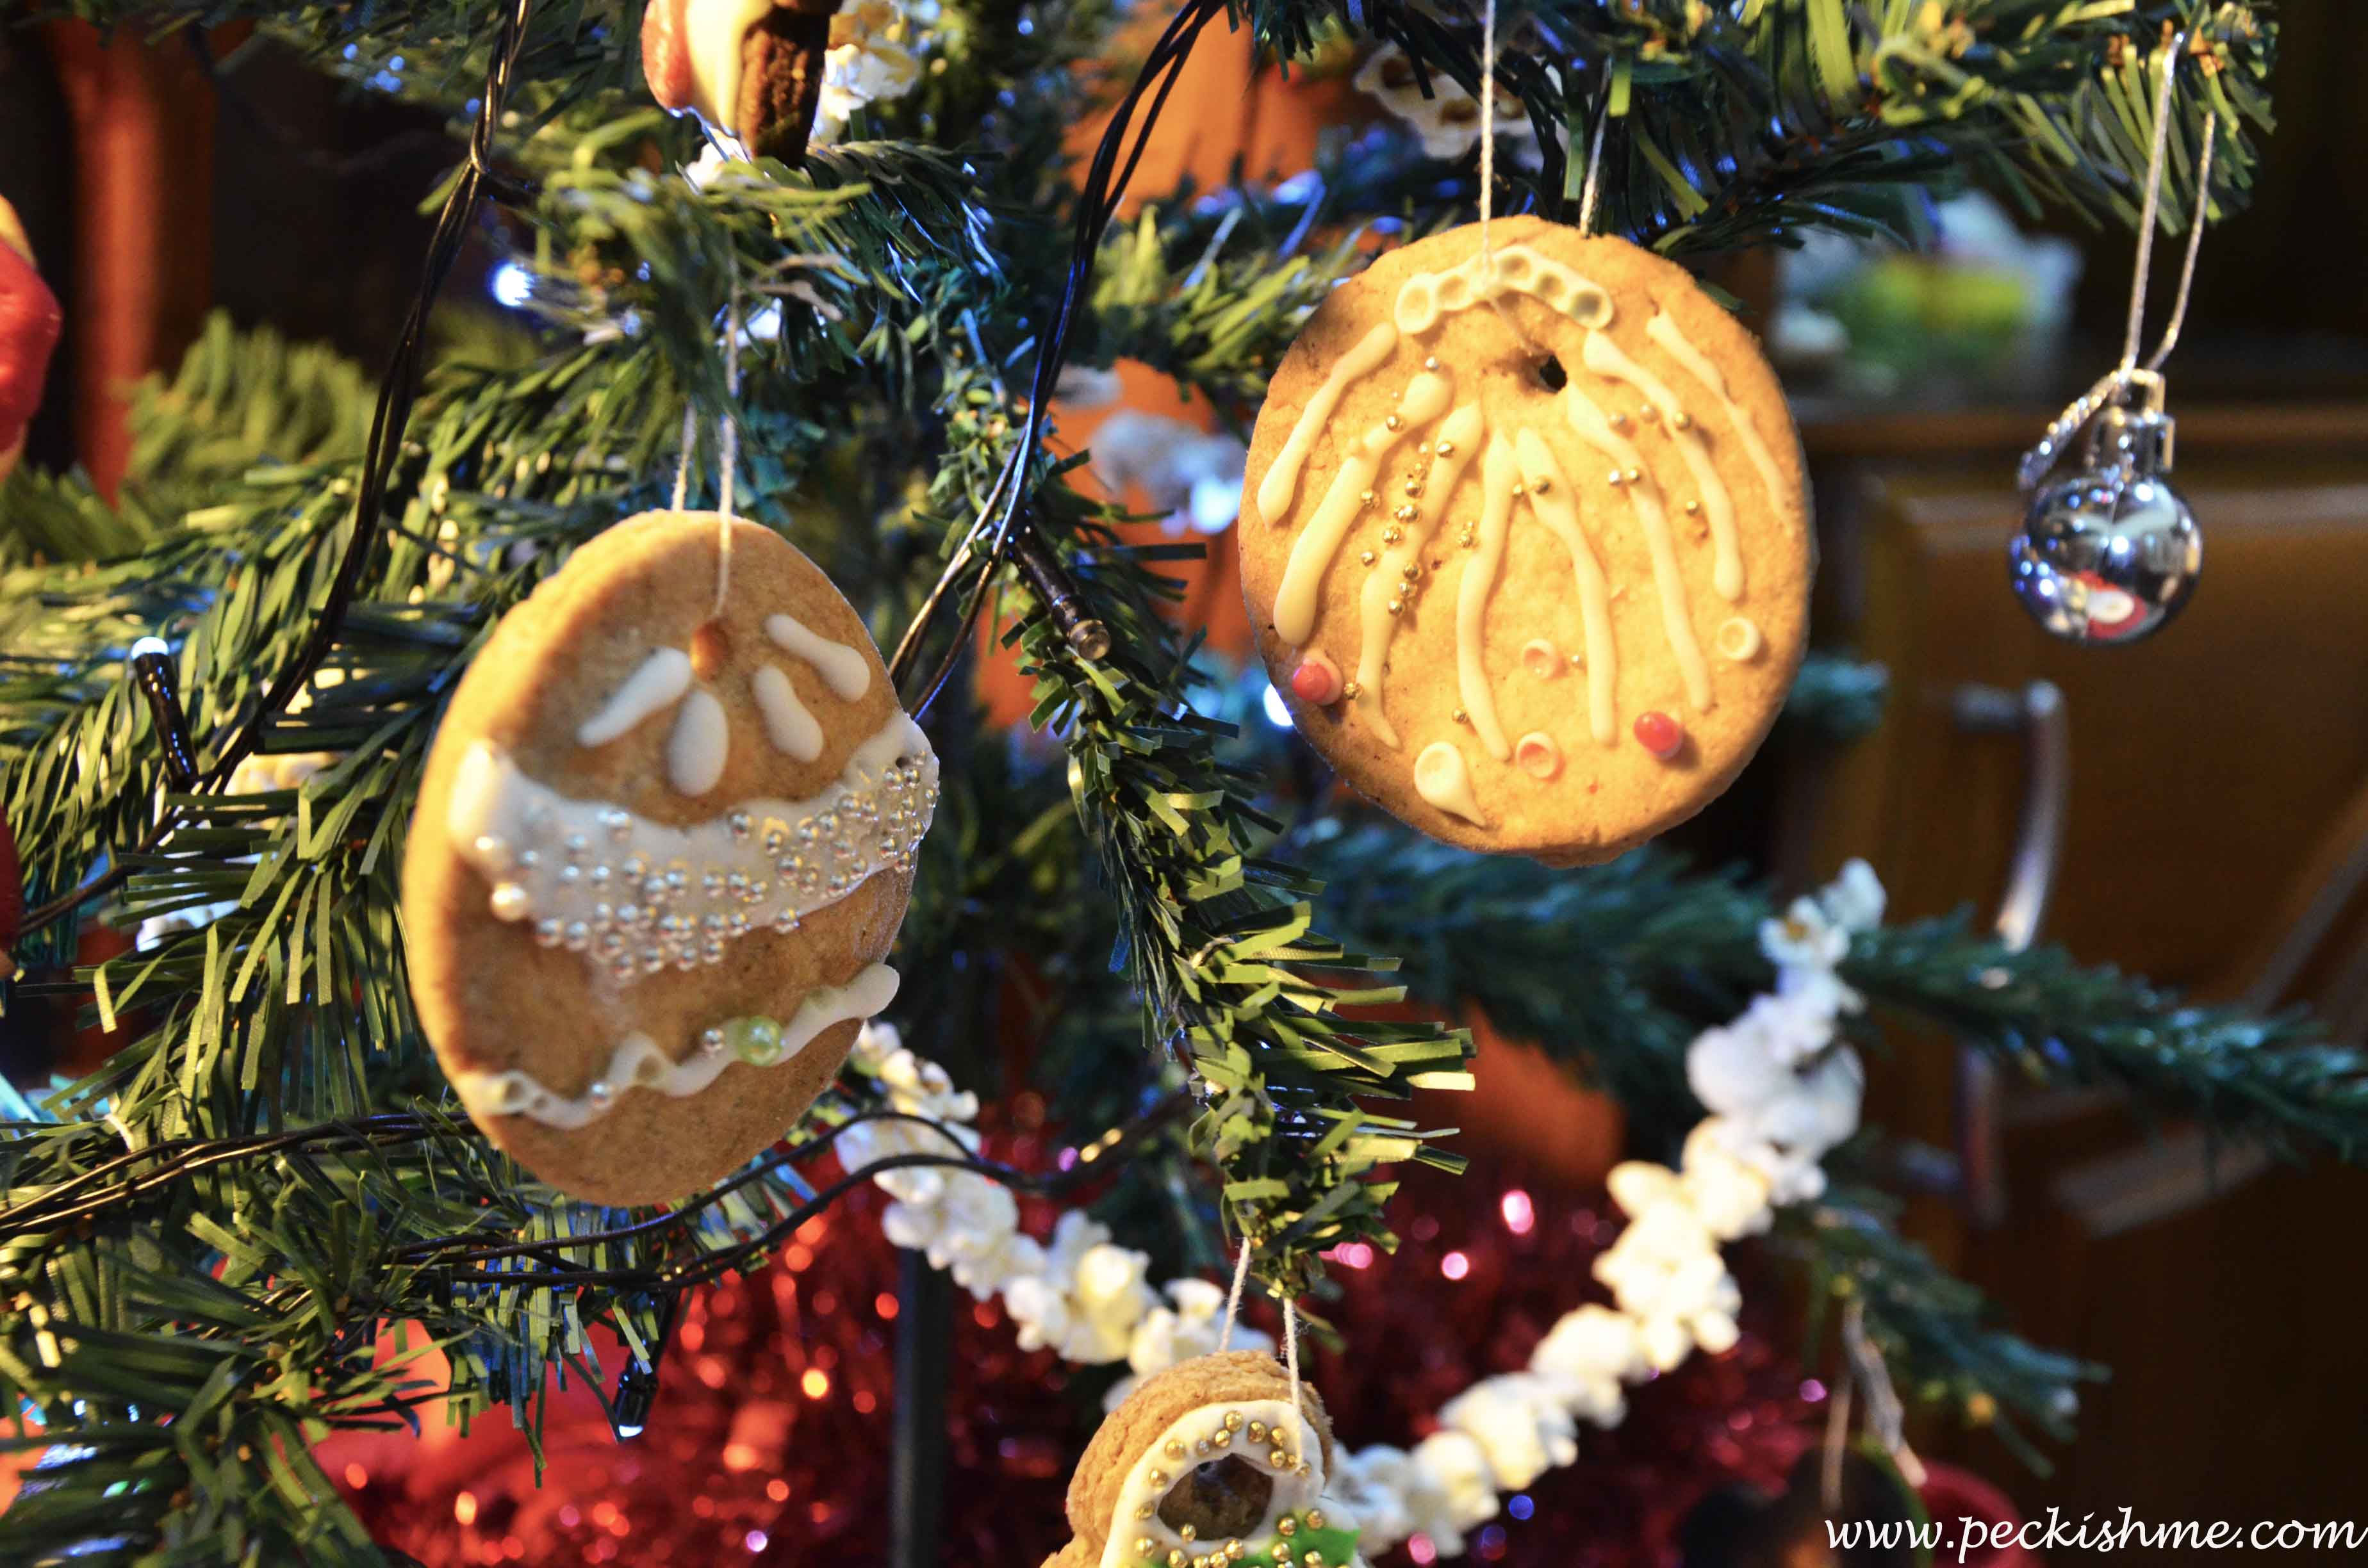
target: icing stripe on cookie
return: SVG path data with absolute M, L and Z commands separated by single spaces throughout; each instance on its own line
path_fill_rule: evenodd
M 1304 647 L 1313 633 L 1319 607 L 1322 582 L 1342 541 L 1364 504 L 1363 497 L 1390 452 L 1417 427 L 1444 414 L 1453 396 L 1452 381 L 1442 372 L 1425 371 L 1413 377 L 1401 397 L 1395 413 L 1366 433 L 1343 464 L 1313 519 L 1295 540 L 1276 598 L 1274 614 L 1277 634 L 1287 643 Z
M 764 665 L 751 676 L 752 692 L 764 721 L 768 739 L 776 749 L 802 762 L 812 762 L 821 756 L 825 739 L 821 724 L 802 703 L 787 676 L 777 666 Z
M 1281 449 L 1262 478 L 1256 497 L 1259 517 L 1271 525 L 1283 521 L 1295 497 L 1301 471 L 1318 434 L 1330 419 L 1343 392 L 1352 382 L 1383 365 L 1397 347 L 1398 332 L 1389 323 L 1375 324 L 1358 344 L 1336 362 L 1307 403 Z
M 690 691 L 683 699 L 668 738 L 666 752 L 668 781 L 678 793 L 694 798 L 713 789 L 722 777 L 728 756 L 729 722 L 722 704 L 710 691 L 700 688 Z
M 1774 457 L 1746 409 L 1732 399 L 1720 368 L 1691 341 L 1666 311 L 1660 311 L 1647 324 L 1647 335 L 1706 388 L 1720 403 L 1761 480 L 1771 509 L 1781 508 L 1782 490 Z
M 575 736 L 580 746 L 597 747 L 613 741 L 681 698 L 690 687 L 693 673 L 692 662 L 685 651 L 669 647 L 653 651 L 594 716 L 579 726 Z
M 846 702 L 860 699 L 868 689 L 871 678 L 871 663 L 858 648 L 825 638 L 786 613 L 774 613 L 765 620 L 767 636 L 785 652 L 815 666 L 834 694 Z
M 1579 525 L 1566 480 L 1544 441 L 1525 428 L 1517 436 L 1517 455 L 1524 478 L 1531 511 L 1564 541 L 1570 554 L 1580 601 L 1586 644 L 1590 732 L 1600 745 L 1616 743 L 1616 698 L 1617 652 L 1610 619 L 1609 591 L 1601 566 Z
M 684 1061 L 675 1061 L 646 1034 L 635 1032 L 618 1043 L 605 1070 L 579 1096 L 562 1096 L 522 1070 L 461 1072 L 452 1076 L 452 1086 L 473 1119 L 520 1114 L 539 1123 L 568 1131 L 584 1128 L 613 1109 L 625 1091 L 641 1088 L 680 1099 L 704 1092 L 734 1062 L 750 1059 L 724 1049 L 718 1038 L 700 1043 Z M 820 985 L 805 996 L 791 1017 L 778 1024 L 778 1042 L 768 1038 L 767 1066 L 790 1061 L 826 1029 L 844 1021 L 870 1019 L 890 1006 L 899 986 L 898 974 L 882 963 L 867 965 L 846 986 Z
M 1520 478 L 1511 445 L 1500 435 L 1490 436 L 1483 464 L 1483 506 L 1475 546 L 1460 576 L 1457 609 L 1458 691 L 1478 738 L 1493 757 L 1501 762 L 1510 759 L 1511 748 L 1501 727 L 1485 666 L 1485 623 L 1486 608 L 1501 572 L 1515 487 Z
M 938 801 L 938 763 L 918 726 L 901 710 L 855 750 L 840 778 L 812 801 L 749 800 L 717 818 L 681 828 L 653 822 L 609 802 L 571 799 L 527 775 L 494 744 L 480 739 L 465 754 L 451 787 L 444 828 L 458 854 L 493 884 L 488 905 L 500 919 L 531 922 L 536 942 L 582 952 L 594 971 L 627 986 L 646 974 L 722 961 L 728 942 L 757 931 L 792 932 L 803 918 L 844 898 L 882 869 L 909 869 Z
M 1661 498 L 1635 448 L 1613 431 L 1600 409 L 1573 384 L 1564 391 L 1566 417 L 1575 434 L 1611 460 L 1648 546 L 1667 639 L 1694 708 L 1706 711 L 1715 704 L 1708 667 L 1693 629 L 1686 590 Z
M 1438 455 L 1421 483 L 1422 494 L 1414 506 L 1415 515 L 1403 523 L 1401 540 L 1383 552 L 1379 564 L 1368 576 L 1360 592 L 1360 638 L 1356 707 L 1384 744 L 1395 749 L 1401 742 L 1383 712 L 1383 698 L 1390 646 L 1403 614 L 1403 599 L 1410 585 L 1409 568 L 1417 578 L 1423 571 L 1422 554 L 1473 452 L 1486 432 L 1480 405 L 1469 403 L 1457 408 L 1439 427 Z
M 1691 474 L 1708 517 L 1714 554 L 1713 585 L 1730 603 L 1741 597 L 1746 583 L 1732 500 L 1691 419 L 1668 387 L 1638 364 L 1604 333 L 1590 333 L 1586 340 L 1582 358 L 1588 369 L 1635 387 L 1668 425 L 1669 436 Z

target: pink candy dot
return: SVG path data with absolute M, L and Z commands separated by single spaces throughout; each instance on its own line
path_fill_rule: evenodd
M 1342 680 L 1338 667 L 1324 654 L 1318 653 L 1308 655 L 1299 664 L 1291 676 L 1292 690 L 1301 700 L 1315 706 L 1326 706 L 1338 699 L 1342 690 Z
M 1684 746 L 1686 736 L 1680 722 L 1665 712 L 1655 710 L 1639 715 L 1633 727 L 1636 740 L 1655 756 L 1665 760 L 1672 757 Z

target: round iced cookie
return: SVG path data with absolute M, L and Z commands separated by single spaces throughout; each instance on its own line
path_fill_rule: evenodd
M 709 513 L 649 513 L 622 521 L 589 542 L 499 622 L 456 687 L 428 757 L 404 862 L 404 912 L 412 991 L 430 1043 L 473 1121 L 538 1176 L 580 1199 L 623 1205 L 672 1199 L 728 1174 L 784 1133 L 835 1075 L 864 1019 L 886 1007 L 897 986 L 886 959 L 906 908 L 916 855 L 938 799 L 938 763 L 919 729 L 901 709 L 860 618 L 819 569 L 770 529 Z
M 1759 746 L 1804 653 L 1814 548 L 1799 441 L 1777 381 L 1751 335 L 1678 267 L 1631 244 L 1520 217 L 1495 221 L 1486 256 L 1476 224 L 1393 250 L 1331 293 L 1301 331 L 1271 383 L 1247 463 L 1239 539 L 1245 590 L 1262 655 L 1299 728 L 1356 789 L 1409 824 L 1448 843 L 1568 864 L 1606 860 L 1690 817 L 1724 790 Z
M 1074 1540 L 1046 1562 L 1046 1568 L 1166 1568 L 1177 1559 L 1274 1564 L 1279 1551 L 1336 1568 L 1357 1565 L 1357 1524 L 1345 1506 L 1324 1496 L 1332 1453 L 1332 1434 L 1320 1398 L 1304 1384 L 1294 1406 L 1287 1371 L 1266 1353 L 1241 1351 L 1198 1357 L 1147 1378 L 1103 1421 L 1074 1472 L 1065 1505 Z

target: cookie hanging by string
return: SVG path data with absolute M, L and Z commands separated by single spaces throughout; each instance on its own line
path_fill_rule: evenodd
M 1456 845 L 1570 864 L 1605 860 L 1690 817 L 1725 788 L 1764 739 L 1804 654 L 1814 549 L 1803 460 L 1781 389 L 1750 335 L 1679 267 L 1627 242 L 1520 217 L 1495 219 L 1486 253 L 1476 223 L 1394 251 L 1331 293 L 1301 332 L 1272 382 L 1248 460 L 1239 538 L 1245 589 L 1261 653 L 1301 731 L 1360 792 L 1422 831 Z M 1338 686 L 1295 677 L 1319 662 L 1342 672 Z
M 695 111 L 712 130 L 738 140 L 756 156 L 774 157 L 793 167 L 802 164 L 814 124 L 825 76 L 832 18 L 841 0 L 653 0 L 643 17 L 642 45 L 644 74 L 655 99 L 671 112 Z
M 1287 1370 L 1265 1352 L 1243 1350 L 1200 1357 L 1150 1377 L 1105 1418 L 1077 1465 L 1067 1493 L 1066 1514 L 1075 1537 L 1044 1568 L 1214 1568 L 1220 1564 L 1338 1568 L 1360 1563 L 1356 1522 L 1346 1507 L 1324 1494 L 1333 1454 L 1332 1431 L 1318 1395 L 1304 1385 L 1295 1408 Z
M 924 734 L 900 707 L 860 618 L 817 567 L 769 528 L 711 513 L 655 512 L 625 520 L 589 542 L 502 620 L 457 686 L 428 758 L 404 866 L 404 915 L 414 998 L 433 1048 L 472 1120 L 539 1176 L 578 1198 L 622 1205 L 672 1199 L 729 1173 L 784 1133 L 836 1074 L 862 1022 L 889 1005 L 898 980 L 887 964 L 938 794 L 938 764 Z M 715 603 L 725 537 L 732 561 L 723 605 Z

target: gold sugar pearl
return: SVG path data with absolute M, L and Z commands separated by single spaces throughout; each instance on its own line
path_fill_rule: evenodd
M 1196 1455 L 1204 1458 L 1212 1454 L 1213 1449 L 1210 1439 L 1204 1437 L 1197 1440 L 1193 1446 L 1193 1450 Z
M 1387 430 L 1394 432 L 1401 428 L 1403 423 L 1399 415 L 1393 414 L 1385 417 L 1384 426 Z
M 1404 483 L 1403 489 L 1405 494 L 1410 497 L 1419 497 L 1423 493 L 1423 484 L 1419 478 L 1409 478 Z
M 1376 552 L 1368 550 L 1361 552 L 1360 557 L 1361 563 L 1369 567 L 1372 566 L 1377 561 Z
M 1319 1509 L 1310 1509 L 1306 1516 L 1310 1528 L 1320 1529 L 1325 1528 L 1326 1517 Z
M 1393 545 L 1400 541 L 1403 537 L 1403 529 L 1395 525 L 1384 527 L 1381 533 L 1383 543 Z
M 1247 1550 L 1244 1544 L 1238 1538 L 1227 1540 L 1224 1549 L 1224 1554 L 1229 1562 L 1238 1562 L 1243 1558 Z
M 1638 483 L 1641 477 L 1641 472 L 1634 467 L 1625 471 L 1623 477 L 1627 483 L 1633 484 Z
M 1458 707 L 1452 710 L 1452 721 L 1459 724 L 1466 724 L 1470 722 L 1469 716 L 1464 709 Z
M 1402 599 L 1394 598 L 1388 602 L 1386 608 L 1388 613 L 1394 616 L 1402 614 L 1406 605 Z
M 1691 429 L 1693 422 L 1690 415 L 1680 409 L 1672 415 L 1671 422 L 1674 428 L 1683 431 Z
M 1136 1539 L 1133 1549 L 1137 1557 L 1149 1558 L 1156 1551 L 1156 1542 L 1147 1535 Z
M 1625 477 L 1622 470 L 1614 469 L 1610 472 L 1607 477 L 1609 484 L 1616 488 L 1622 486 L 1625 482 Z
M 1238 1411 L 1229 1411 L 1224 1414 L 1223 1424 L 1227 1430 L 1238 1430 L 1242 1427 L 1244 1418 Z
M 1170 1477 L 1166 1471 L 1155 1468 L 1148 1472 L 1147 1478 L 1150 1484 L 1156 1488 L 1165 1488 L 1170 1483 Z
M 1361 696 L 1361 688 L 1359 683 L 1352 681 L 1346 683 L 1343 688 L 1344 699 L 1353 701 Z M 1251 1436 L 1255 1441 L 1258 1434 L 1254 1424 Z
M 1185 1445 L 1179 1440 L 1171 1438 L 1165 1446 L 1165 1451 L 1169 1459 L 1181 1460 L 1186 1456 Z
M 1287 1538 L 1296 1533 L 1297 1522 L 1294 1518 L 1287 1516 L 1279 1521 L 1276 1528 L 1279 1535 Z
M 1522 483 L 1517 482 L 1512 486 L 1511 494 L 1516 499 L 1526 495 L 1526 487 Z
M 1417 449 L 1417 456 L 1428 458 L 1431 453 L 1433 449 L 1430 443 L 1426 441 L 1418 444 Z
M 1640 421 L 1650 424 L 1657 420 L 1659 411 L 1653 405 L 1648 403 L 1638 407 L 1637 416 Z
M 1699 516 L 1702 511 L 1702 504 L 1697 500 L 1688 500 L 1684 506 L 1684 512 L 1689 516 Z
M 1376 504 L 1378 498 L 1374 490 L 1367 489 L 1360 493 L 1360 506 L 1371 506 Z
M 1582 653 L 1573 653 L 1569 657 L 1569 663 L 1574 667 L 1584 667 L 1585 656 Z
M 1264 1423 L 1259 1421 L 1251 1421 L 1248 1425 L 1248 1436 L 1251 1440 L 1256 1441 L 1263 1439 L 1266 1429 Z
M 1402 576 L 1408 581 L 1414 581 L 1419 579 L 1422 570 L 1419 564 L 1415 562 L 1409 562 L 1402 567 Z
M 1626 415 L 1615 411 L 1609 415 L 1608 422 L 1611 427 L 1615 430 L 1624 429 L 1628 423 Z
M 1451 457 L 1454 450 L 1453 443 L 1450 440 L 1442 439 L 1437 443 L 1436 449 L 1437 455 L 1441 458 Z
M 1198 1528 L 1189 1522 L 1182 1525 L 1179 1529 L 1179 1539 L 1187 1544 L 1190 1544 L 1196 1538 Z
M 1400 521 L 1411 521 L 1419 516 L 1418 508 L 1410 505 L 1401 505 L 1395 509 L 1393 516 Z
M 1279 1449 L 1270 1452 L 1268 1457 L 1268 1461 L 1270 1467 L 1277 1470 L 1286 1469 L 1288 1464 L 1286 1458 Z
M 1233 1440 L 1234 1433 L 1229 1429 L 1221 1429 L 1211 1439 L 1216 1449 L 1222 1450 L 1229 1449 Z
M 1302 1560 L 1306 1568 L 1324 1568 L 1325 1560 L 1320 1551 L 1311 1548 L 1305 1553 Z
M 1190 1568 L 1190 1559 L 1181 1548 L 1169 1550 L 1167 1560 L 1169 1568 Z
M 1436 372 L 1440 367 L 1440 360 L 1434 356 L 1425 358 L 1424 364 L 1424 369 Z
M 1535 492 L 1540 494 L 1549 494 L 1551 487 L 1551 480 L 1544 476 L 1541 476 L 1535 481 L 1534 487 Z
M 1152 1503 L 1145 1503 L 1138 1506 L 1137 1516 L 1139 1519 L 1148 1520 L 1156 1517 L 1156 1505 Z
M 1306 1461 L 1302 1460 L 1295 1466 L 1295 1473 L 1304 1478 L 1312 1475 L 1312 1468 Z

